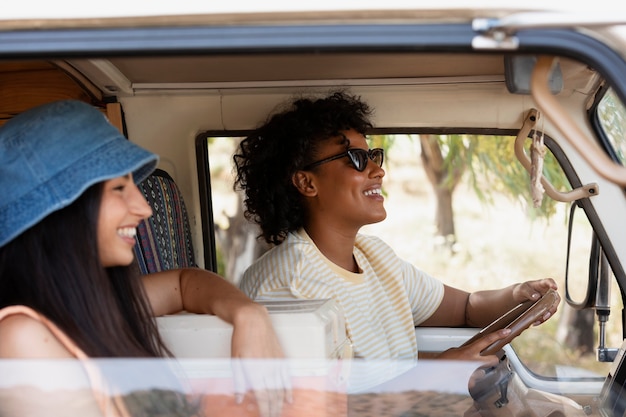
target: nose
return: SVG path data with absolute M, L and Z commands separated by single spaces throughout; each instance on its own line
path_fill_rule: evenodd
M 131 187 L 131 191 L 129 197 L 129 206 L 131 213 L 141 218 L 142 219 L 146 219 L 152 215 L 152 210 L 150 206 L 147 202 L 143 194 L 135 184 L 133 183 Z
M 378 164 L 371 160 L 368 160 L 368 162 L 369 176 L 374 178 L 379 177 L 381 178 L 385 176 L 385 170 L 380 166 L 378 166 Z

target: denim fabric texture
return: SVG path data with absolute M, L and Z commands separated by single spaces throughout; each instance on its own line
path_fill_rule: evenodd
M 101 111 L 86 103 L 74 100 L 63 100 L 33 108 L 13 118 L 0 128 L 0 188 L 2 196 L 0 200 L 0 248 L 51 213 L 67 206 L 77 199 L 87 188 L 96 183 L 124 175 L 132 172 L 136 183 L 141 183 L 156 167 L 159 157 L 129 141 L 109 122 Z

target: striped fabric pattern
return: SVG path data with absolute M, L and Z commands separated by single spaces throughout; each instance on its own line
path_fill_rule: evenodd
M 353 273 L 340 268 L 325 257 L 317 248 L 305 232 L 301 230 L 297 233 L 291 233 L 283 243 L 266 253 L 245 272 L 239 287 L 250 297 L 257 300 L 294 298 L 309 299 L 333 298 L 337 302 L 345 315 L 348 336 L 353 345 L 355 356 L 370 359 L 394 359 L 417 360 L 417 350 L 414 328 L 435 312 L 443 297 L 443 284 L 397 256 L 393 250 L 381 240 L 372 236 L 358 235 L 353 253 L 362 273 Z
M 188 216 L 182 196 L 177 186 L 169 174 L 162 170 L 158 169 L 139 185 L 139 189 L 142 191 L 153 211 L 153 215 L 149 218 L 142 221 L 137 228 L 137 242 L 134 249 L 139 268 L 142 274 L 152 273 L 172 269 L 196 266 Z

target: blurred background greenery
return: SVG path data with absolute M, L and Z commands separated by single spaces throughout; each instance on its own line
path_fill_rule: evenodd
M 534 207 L 530 197 L 529 176 L 513 154 L 513 137 L 471 137 L 459 135 L 427 138 L 430 142 L 416 135 L 373 136 L 371 147 L 384 147 L 386 151 L 384 189 L 387 218 L 382 222 L 364 227 L 361 232 L 379 236 L 394 248 L 399 256 L 449 285 L 468 291 L 497 288 L 533 279 L 552 277 L 558 282 L 563 300 L 567 244 L 567 221 L 569 204 L 556 202 L 545 196 L 539 208 Z M 600 376 L 607 375 L 609 364 L 596 362 L 594 351 L 583 351 L 565 344 L 568 329 L 561 315 L 568 309 L 563 301 L 556 316 L 544 324 L 526 331 L 514 341 L 513 346 L 528 367 L 537 374 L 549 377 L 566 372 L 593 372 Z M 222 234 L 233 228 L 241 216 L 241 196 L 233 191 L 232 155 L 235 141 L 231 138 L 212 138 L 209 143 L 215 221 Z M 572 241 L 570 276 L 583 286 L 587 276 L 590 240 L 583 232 Z M 616 289 L 613 293 L 615 306 L 608 325 L 607 346 L 616 347 L 621 345 L 620 301 Z M 220 242 L 227 241 L 218 236 L 220 273 L 235 282 L 250 259 L 234 269 L 228 259 L 234 249 L 221 247 Z M 544 173 L 558 190 L 568 190 L 567 181 L 549 153 L 544 164 Z M 442 209 L 441 188 L 449 187 L 449 203 L 453 227 L 442 227 Z M 423 150 L 428 145 L 430 154 L 439 160 L 425 162 Z M 248 233 L 259 234 L 253 227 Z M 584 222 L 584 216 L 578 216 L 577 220 Z M 592 339 L 597 344 L 597 334 Z

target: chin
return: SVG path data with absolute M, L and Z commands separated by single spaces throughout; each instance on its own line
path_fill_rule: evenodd
M 127 260 L 122 261 L 124 262 L 120 262 L 118 266 L 130 266 L 133 262 L 135 259 L 134 255 L 133 255 Z
M 386 219 L 387 215 L 386 212 L 376 216 L 370 220 L 367 224 L 373 224 L 381 222 Z
M 102 260 L 102 264 L 104 268 L 113 267 L 121 267 L 130 266 L 133 262 L 135 258 L 134 257 L 134 253 L 132 256 L 128 257 L 120 257 L 116 259 Z

